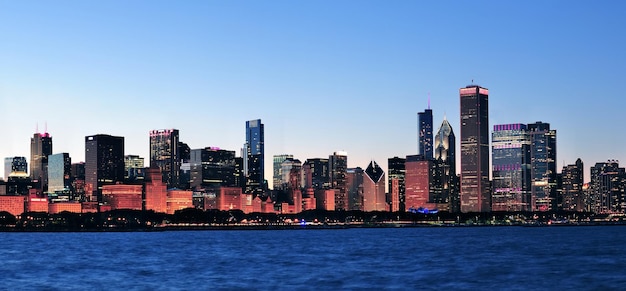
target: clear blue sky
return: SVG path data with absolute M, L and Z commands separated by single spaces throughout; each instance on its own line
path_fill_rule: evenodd
M 214 1 L 0 1 L 0 157 L 29 155 L 29 141 L 38 122 L 42 132 L 45 122 L 54 142 L 54 153 L 69 152 L 74 162 L 84 161 L 84 136 L 100 133 L 125 136 L 125 154 L 138 154 L 148 159 L 148 131 L 154 129 L 179 128 L 182 140 L 194 148 L 216 146 L 239 151 L 245 140 L 245 120 L 261 118 L 265 125 L 266 177 L 271 182 L 271 155 L 289 153 L 300 159 L 325 157 L 337 150 L 347 150 L 349 167 L 365 167 L 372 158 L 386 170 L 388 157 L 417 154 L 416 113 L 426 108 L 429 92 L 437 130 L 445 114 L 459 137 L 459 88 L 473 82 L 490 89 L 490 124 L 548 122 L 557 130 L 558 168 L 581 157 L 587 169 L 599 160 L 620 159 L 626 164 L 625 98 L 622 88 L 626 81 L 625 1 Z

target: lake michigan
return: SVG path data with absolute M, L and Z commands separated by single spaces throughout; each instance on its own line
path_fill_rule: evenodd
M 509 290 L 626 289 L 626 226 L 563 227 L 431 227 L 409 228 L 366 228 L 311 230 L 241 230 L 130 232 L 48 232 L 0 233 L 2 245 L 0 249 L 0 288 L 6 290 L 105 289 L 160 290 L 249 289 L 319 289 L 323 290 L 340 289 L 505 289 Z

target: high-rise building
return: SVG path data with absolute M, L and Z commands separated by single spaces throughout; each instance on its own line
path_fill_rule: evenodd
M 426 159 L 433 159 L 433 119 L 432 110 L 429 108 L 421 112 L 418 113 L 418 153 Z
M 303 169 L 305 177 L 305 188 L 311 187 L 315 190 L 327 189 L 330 187 L 329 180 L 329 159 L 323 158 L 314 158 L 312 159 L 307 159 L 303 165 Z
M 30 175 L 31 178 L 34 182 L 35 180 L 40 181 L 41 189 L 46 190 L 47 188 L 47 172 L 48 156 L 52 154 L 52 138 L 49 133 L 45 132 L 46 133 L 35 133 L 31 139 Z
M 111 135 L 98 134 L 98 135 L 89 136 L 85 137 L 85 193 L 93 197 L 97 197 L 99 202 L 101 202 L 102 195 L 102 186 L 114 184 L 118 182 L 123 182 L 124 176 L 124 137 L 111 136 Z
M 561 173 L 562 175 L 562 205 L 561 209 L 567 211 L 572 211 L 581 212 L 586 210 L 584 195 L 582 188 L 584 183 L 584 169 L 582 160 L 579 157 L 574 164 L 570 165 L 564 166 Z
M 460 89 L 460 113 L 461 135 L 461 164 L 460 187 L 460 203 L 462 212 L 489 212 L 491 203 L 490 183 L 489 176 L 489 146 L 488 89 L 475 85 L 471 85 Z
M 49 155 L 48 160 L 48 184 L 49 182 L 48 191 L 51 193 L 57 191 L 69 190 L 71 187 L 71 159 L 68 153 L 59 153 L 57 154 Z
M 299 176 L 297 177 L 297 181 L 293 181 L 293 177 L 294 173 L 301 173 L 302 169 L 301 161 L 297 159 L 287 158 L 281 162 L 279 172 L 281 176 L 277 181 L 279 183 L 273 186 L 277 189 L 282 189 L 295 188 L 296 182 L 297 182 L 297 185 L 301 185 L 301 177 Z
M 556 162 L 557 158 L 556 137 L 556 130 L 550 130 L 550 123 L 537 122 L 532 124 L 527 125 L 531 141 L 530 159 L 531 169 L 531 189 L 532 193 L 531 202 L 533 211 L 542 211 L 555 210 L 557 201 L 556 196 Z
M 168 188 L 175 188 L 179 187 L 179 182 L 181 162 L 181 157 L 179 151 L 179 131 L 176 129 L 168 129 L 164 130 L 154 130 L 150 131 L 150 166 L 157 166 L 161 171 L 163 175 L 163 180 L 168 186 Z
M 163 182 L 161 170 L 157 166 L 147 169 L 147 170 L 144 188 L 144 210 L 151 210 L 160 213 L 167 213 L 167 185 Z
M 124 177 L 126 181 L 135 181 L 138 177 L 142 176 L 144 169 L 145 169 L 144 158 L 137 155 L 127 155 L 124 157 L 125 167 L 125 177 Z
M 433 199 L 434 177 L 434 161 L 426 159 L 420 155 L 411 155 L 406 157 L 405 170 L 406 170 L 405 177 L 405 202 L 407 210 L 413 209 L 416 210 L 419 208 L 427 208 L 429 209 L 436 208 L 435 204 L 431 202 Z
M 405 165 L 406 159 L 404 158 L 394 157 L 388 159 L 388 190 L 390 194 L 391 204 L 391 212 L 401 211 L 405 211 Z
M 25 157 L 6 157 L 5 160 L 4 176 L 4 180 L 7 181 L 10 174 L 14 172 L 19 173 L 27 173 L 27 167 L 28 165 Z
M 531 184 L 530 173 L 530 137 L 526 129 L 526 124 L 505 124 L 501 125 L 495 125 L 492 135 L 492 186 L 493 190 L 492 197 L 492 211 L 531 211 L 531 195 L 530 188 Z
M 246 121 L 246 129 L 245 158 L 244 166 L 246 173 L 246 188 L 245 193 L 257 196 L 263 195 L 265 191 L 264 166 L 264 124 L 262 124 L 260 119 Z
M 363 211 L 388 211 L 385 192 L 385 174 L 381 167 L 374 161 L 372 161 L 365 170 L 363 180 Z
M 363 210 L 363 191 L 364 171 L 360 166 L 355 168 L 346 168 L 346 190 L 348 198 L 348 209 L 353 210 Z
M 626 208 L 626 196 L 625 192 L 626 188 L 626 172 L 624 168 L 619 167 L 619 162 L 616 160 L 610 160 L 606 162 L 596 163 L 591 169 L 590 182 L 591 198 L 593 204 L 591 208 L 593 212 L 606 214 L 611 213 L 623 213 Z
M 330 189 L 337 189 L 335 199 L 335 210 L 349 210 L 349 199 L 347 193 L 346 181 L 347 159 L 347 152 L 338 151 L 329 156 L 329 165 Z
M 224 187 L 236 187 L 236 182 L 235 180 L 236 176 L 235 151 L 224 150 L 217 147 L 208 147 L 201 150 L 201 164 L 202 170 L 201 175 L 202 179 L 201 183 L 203 187 L 213 188 Z
M 434 178 L 439 182 L 436 184 L 440 185 L 442 200 L 449 200 L 448 210 L 451 212 L 458 212 L 460 208 L 458 181 L 456 169 L 456 145 L 455 136 L 451 126 L 445 117 L 435 136 L 434 141 L 434 157 L 438 175 Z
M 282 154 L 280 155 L 274 155 L 273 158 L 273 189 L 279 189 L 285 181 L 283 180 L 283 176 L 281 166 L 282 162 L 286 160 L 287 159 L 293 159 L 293 155 L 287 154 Z

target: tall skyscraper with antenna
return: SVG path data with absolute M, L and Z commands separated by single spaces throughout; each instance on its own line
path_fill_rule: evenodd
M 32 180 L 36 180 L 40 182 L 40 189 L 47 190 L 47 175 L 48 156 L 52 154 L 52 138 L 46 129 L 43 133 L 36 132 L 31 139 L 30 176 Z

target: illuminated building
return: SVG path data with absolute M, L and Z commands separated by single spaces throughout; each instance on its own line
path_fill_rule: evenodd
M 246 174 L 246 188 L 245 193 L 252 194 L 256 196 L 263 195 L 265 190 L 264 167 L 264 125 L 262 124 L 260 119 L 254 120 L 246 121 L 246 134 L 244 170 Z
M 242 200 L 246 197 L 243 197 L 242 189 L 237 187 L 220 187 L 217 197 L 217 206 L 219 210 L 223 210 L 225 211 L 239 209 L 239 210 L 243 209 L 243 205 Z
M 125 173 L 124 180 L 128 182 L 131 181 L 135 181 L 139 178 L 144 176 L 143 172 L 145 168 L 144 163 L 144 158 L 140 157 L 137 155 L 125 155 L 124 158 L 125 168 Z
M 95 196 L 97 201 L 101 201 L 102 185 L 111 185 L 124 180 L 124 138 L 115 136 L 99 134 L 85 137 L 85 191 L 87 195 L 91 195 L 92 200 Z
M 531 185 L 530 168 L 530 138 L 525 124 L 503 124 L 501 125 L 495 125 L 492 134 L 492 186 L 493 190 L 492 197 L 492 211 L 532 211 L 530 185 Z
M 28 165 L 25 157 L 6 157 L 5 160 L 4 176 L 4 180 L 7 181 L 10 174 L 14 172 L 17 173 L 27 173 L 27 167 Z
M 405 170 L 406 170 L 405 177 L 405 198 L 406 210 L 413 209 L 417 209 L 421 207 L 431 209 L 437 206 L 430 202 L 433 198 L 431 190 L 433 189 L 434 179 L 434 161 L 425 159 L 420 155 L 411 155 L 406 157 Z
M 59 153 L 59 154 L 48 155 L 48 192 L 52 193 L 56 191 L 71 190 L 71 159 L 68 153 Z
M 168 214 L 174 214 L 178 210 L 189 208 L 193 208 L 193 202 L 192 198 L 193 192 L 188 190 L 171 189 L 167 191 L 167 197 L 166 204 Z
M 22 195 L 18 196 L 0 196 L 0 211 L 5 211 L 15 216 L 20 215 L 24 212 L 25 208 L 25 200 L 26 196 L 20 196 Z
M 406 159 L 404 158 L 394 157 L 388 159 L 388 186 L 389 184 L 388 190 L 390 194 L 391 202 L 391 212 L 401 211 L 405 211 L 405 165 Z
M 38 181 L 41 185 L 40 189 L 47 190 L 47 172 L 48 156 L 52 154 L 52 138 L 49 133 L 45 132 L 46 133 L 35 133 L 31 139 L 30 175 L 31 181 Z
M 323 189 L 319 190 L 315 190 L 314 192 L 316 204 L 316 209 L 326 210 L 328 211 L 332 211 L 336 210 L 335 205 L 335 198 L 338 194 L 339 190 L 337 189 Z
M 426 159 L 433 159 L 433 119 L 432 110 L 429 108 L 421 112 L 418 113 L 418 153 Z
M 385 192 L 385 175 L 382 169 L 375 161 L 371 161 L 364 173 L 363 182 L 363 211 L 388 211 Z
M 347 153 L 339 151 L 333 153 L 333 155 L 329 156 L 329 166 L 330 188 L 338 190 L 336 193 L 335 201 L 333 206 L 335 210 L 349 210 L 349 199 L 347 193 L 346 175 L 347 165 Z
M 450 212 L 456 212 L 460 211 L 460 208 L 458 180 L 456 169 L 456 146 L 455 135 L 449 123 L 445 117 L 435 136 L 434 141 L 435 148 L 434 153 L 435 164 L 437 169 L 435 178 L 437 181 L 436 183 L 441 190 L 441 201 L 448 201 L 448 208 Z
M 167 195 L 168 197 L 167 185 L 163 182 L 161 170 L 157 167 L 153 167 L 148 169 L 145 181 L 145 210 L 151 210 L 160 213 L 167 213 Z
M 580 158 L 576 160 L 575 164 L 564 166 L 561 173 L 562 175 L 562 210 L 580 212 L 585 211 L 586 208 L 583 190 L 582 189 L 584 182 L 584 168 L 582 160 Z
M 181 163 L 181 160 L 179 152 L 179 131 L 176 129 L 167 129 L 163 130 L 153 130 L 149 132 L 150 140 L 150 167 L 157 166 L 161 171 L 163 176 L 163 180 L 168 186 L 168 188 L 174 188 L 179 187 L 179 179 Z
M 60 202 L 58 203 L 52 203 L 48 204 L 48 212 L 51 214 L 55 214 L 60 213 L 65 211 L 73 213 L 82 213 L 82 207 L 81 203 L 77 202 Z
M 287 182 L 283 179 L 282 170 L 282 165 L 281 165 L 285 160 L 289 159 L 293 159 L 293 155 L 287 154 L 282 154 L 280 155 L 274 155 L 273 158 L 273 189 L 279 189 L 282 185 L 282 184 Z
M 143 210 L 143 201 L 142 197 L 143 193 L 143 185 L 131 185 L 117 184 L 115 185 L 106 185 L 102 186 L 102 198 L 104 203 L 108 204 L 111 208 L 111 210 L 122 209 L 139 210 Z
M 615 213 L 623 213 L 626 209 L 626 198 L 625 194 L 626 172 L 624 168 L 619 167 L 619 162 L 616 160 L 608 160 L 610 161 L 597 163 L 591 168 L 590 185 L 590 191 L 592 203 L 591 210 L 596 213 L 608 214 Z
M 39 195 L 35 194 L 37 193 L 33 193 L 27 196 L 26 210 L 29 212 L 48 212 L 48 199 Z
M 350 168 L 346 169 L 346 190 L 349 201 L 348 206 L 350 210 L 358 210 L 363 211 L 363 190 L 364 172 L 362 168 L 358 167 L 354 168 Z
M 531 139 L 531 150 L 530 154 L 531 166 L 531 202 L 533 211 L 546 211 L 556 209 L 556 157 L 557 153 L 556 144 L 556 130 L 550 130 L 550 124 L 541 122 L 526 125 Z
M 461 212 L 489 212 L 491 203 L 490 183 L 489 178 L 489 144 L 488 89 L 475 85 L 471 85 L 460 89 L 461 157 L 460 198 L 460 208 Z

